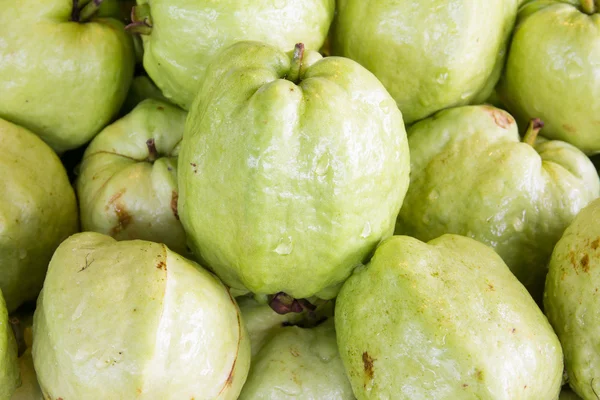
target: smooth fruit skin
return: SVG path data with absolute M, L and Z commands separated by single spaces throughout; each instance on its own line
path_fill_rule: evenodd
M 380 240 L 392 234 L 395 219 L 407 189 L 409 169 L 409 154 L 402 117 L 393 100 L 373 75 L 352 60 L 336 57 L 322 58 L 317 52 L 305 52 L 298 85 L 283 78 L 290 72 L 290 56 L 271 46 L 254 42 L 241 42 L 225 50 L 208 69 L 206 82 L 188 115 L 179 161 L 180 216 L 194 253 L 200 255 L 227 284 L 235 289 L 247 289 L 254 293 L 271 294 L 283 291 L 296 298 L 310 297 L 345 280 L 355 266 L 363 262 Z M 330 291 L 322 297 L 335 297 L 336 291 Z
M 54 151 L 34 134 L 21 127 L 0 119 L 0 141 L 3 149 L 0 155 L 0 191 L 0 288 L 3 292 L 9 312 L 13 311 L 25 301 L 35 300 L 42 286 L 49 261 L 54 251 L 63 240 L 78 230 L 78 214 L 75 194 L 63 166 Z
M 448 232 L 471 237 L 494 248 L 521 282 L 529 289 L 535 299 L 541 303 L 547 265 L 554 245 L 579 211 L 600 195 L 600 182 L 594 166 L 586 156 L 573 146 L 561 141 L 547 141 L 540 137 L 534 147 L 520 141 L 515 120 L 505 111 L 488 106 L 466 106 L 440 112 L 412 126 L 408 131 L 411 156 L 411 183 L 398 219 L 397 234 L 405 234 L 426 241 Z
M 512 274 L 498 255 L 490 248 L 474 240 L 456 235 L 444 235 L 427 243 L 407 236 L 395 236 L 385 241 L 379 246 L 369 264 L 346 281 L 336 301 L 335 322 L 339 350 L 357 399 L 428 399 L 445 400 L 470 399 L 491 400 L 558 399 L 564 366 L 560 344 L 550 325 L 527 291 Z
M 73 0 L 0 0 L 0 113 L 0 117 L 21 125 L 33 131 L 59 153 L 78 147 L 88 141 L 106 125 L 118 111 L 125 98 L 133 75 L 134 57 L 131 38 L 125 31 L 122 23 L 112 18 L 95 18 L 86 23 L 71 22 Z
M 407 125 L 426 117 L 441 109 L 473 103 L 481 103 L 490 95 L 500 75 L 505 58 L 507 42 L 514 23 L 517 10 L 517 0 L 437 0 L 433 1 L 411 0 L 338 0 L 336 17 L 332 29 L 332 44 L 333 54 L 348 57 L 360 63 L 376 75 L 395 99 Z
M 296 43 L 303 42 L 307 48 L 317 50 L 322 46 L 328 33 L 335 9 L 335 0 L 221 0 L 217 1 L 201 0 L 138 0 L 138 5 L 149 5 L 152 23 L 152 32 L 148 35 L 142 35 L 144 46 L 144 68 L 168 99 L 188 110 L 200 88 L 206 68 L 212 59 L 223 49 L 239 41 L 250 40 L 265 42 L 286 51 L 293 49 Z
M 88 232 L 74 235 L 61 244 L 52 258 L 43 290 L 40 295 L 34 317 L 33 358 L 40 385 L 46 398 L 81 399 L 236 399 L 246 378 L 250 360 L 250 344 L 236 304 L 226 288 L 218 279 L 198 265 L 174 253 L 164 245 L 145 241 L 117 241 L 106 235 Z
M 597 296 L 600 285 L 600 200 L 596 200 L 579 213 L 557 244 L 551 257 L 544 296 L 544 302 L 546 313 L 560 340 L 564 350 L 566 368 L 571 388 L 584 399 L 596 399 L 600 390 L 600 329 L 597 322 L 600 317 L 600 301 Z
M 534 117 L 543 119 L 545 125 L 543 134 L 549 138 L 562 140 L 572 144 L 588 154 L 600 153 L 600 14 L 586 15 L 576 5 L 579 1 L 554 1 L 542 0 L 530 2 L 520 10 L 518 23 L 514 31 L 505 69 L 498 90 L 503 102 L 518 119 L 524 120 Z
M 4 299 L 0 289 L 0 400 L 10 400 L 16 388 L 21 383 L 17 356 L 17 345 L 8 318 L 8 313 Z
M 81 212 L 82 230 L 102 233 L 120 240 L 140 239 L 163 243 L 180 254 L 186 254 L 186 236 L 178 216 L 177 158 L 187 113 L 177 107 L 159 100 L 149 99 L 143 101 L 129 114 L 107 127 L 90 143 L 83 157 L 76 185 Z M 147 142 L 154 139 L 157 155 L 151 155 Z
M 354 400 L 352 389 L 338 352 L 333 320 L 329 320 L 314 328 L 303 328 L 296 326 L 283 327 L 275 332 L 252 360 L 252 364 L 247 380 L 239 398 L 241 400 L 253 400 L 292 399 L 315 400 L 325 399 Z

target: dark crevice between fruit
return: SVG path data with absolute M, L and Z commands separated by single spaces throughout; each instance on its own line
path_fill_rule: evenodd
M 300 72 L 302 67 L 305 48 L 304 43 L 296 43 L 293 56 L 291 63 L 290 70 L 286 77 L 286 79 L 296 84 L 300 83 Z
M 25 339 L 24 333 L 24 329 L 21 325 L 21 321 L 16 317 L 11 317 L 9 320 L 13 333 L 17 343 L 18 349 L 18 358 L 27 350 L 27 345 Z
M 152 32 L 152 26 L 153 28 L 150 11 L 150 8 L 148 4 L 143 4 L 132 7 L 131 12 L 131 23 L 124 28 L 131 33 L 137 34 L 148 35 Z
M 86 22 L 90 20 L 99 10 L 103 0 L 73 0 L 73 6 L 72 10 L 71 19 L 74 22 Z

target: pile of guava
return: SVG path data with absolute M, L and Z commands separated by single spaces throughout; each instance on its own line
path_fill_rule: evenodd
M 600 0 L 0 0 L 0 400 L 599 400 L 600 393 Z

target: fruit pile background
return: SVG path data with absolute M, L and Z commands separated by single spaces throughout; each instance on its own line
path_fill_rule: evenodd
M 600 0 L 259 0 L 248 2 L 233 0 L 0 0 L 0 285 L 0 400 L 85 399 L 600 399 L 600 177 Z

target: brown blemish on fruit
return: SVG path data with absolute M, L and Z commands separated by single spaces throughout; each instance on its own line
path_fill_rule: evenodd
M 372 380 L 374 375 L 374 373 L 373 364 L 375 360 L 365 351 L 362 355 L 363 366 L 364 368 L 365 376 L 368 380 Z M 366 382 L 365 385 L 366 387 Z
M 136 391 L 138 395 L 142 394 L 142 392 L 141 388 L 137 388 Z
M 157 268 L 162 270 L 166 270 L 166 264 L 163 260 L 159 260 L 159 262 L 157 264 Z
M 294 357 L 298 357 L 300 354 L 297 349 L 293 348 L 292 349 L 291 347 L 290 352 Z
M 501 110 L 493 108 L 494 107 L 485 106 L 486 111 L 492 116 L 496 125 L 504 129 L 506 129 L 510 126 L 515 122 L 513 118 L 507 113 Z
M 514 333 L 516 332 L 516 328 L 512 328 L 511 333 L 515 334 Z
M 483 371 L 478 369 L 476 369 L 475 373 L 477 381 L 483 381 L 484 375 Z
M 190 163 L 191 167 L 192 166 L 194 174 L 195 173 L 197 173 L 197 164 L 195 163 Z
M 112 196 L 105 207 L 106 211 L 107 210 L 118 200 L 121 198 L 126 191 L 125 187 Z
M 487 286 L 488 286 L 488 290 L 491 291 L 495 291 L 495 288 L 493 284 L 492 283 L 488 283 Z
M 114 236 L 118 234 L 124 230 L 131 223 L 133 218 L 126 210 L 123 204 L 119 202 L 119 203 L 114 204 L 114 210 L 117 217 L 117 225 L 113 227 L 111 231 L 111 235 Z
M 164 111 L 164 107 L 162 106 L 158 106 L 157 109 L 162 111 L 163 109 Z
M 469 385 L 465 383 L 463 383 L 462 386 L 463 388 L 467 388 Z
M 240 345 L 242 338 L 242 325 L 239 310 L 237 313 L 238 334 L 238 338 L 237 347 L 235 353 L 235 357 L 232 364 L 230 371 L 226 380 L 223 386 L 218 395 L 219 395 L 226 389 L 232 385 L 234 376 L 234 372 L 237 360 L 239 356 Z M 237 309 L 237 306 L 235 301 L 228 290 L 226 290 L 232 303 Z
M 176 191 L 172 191 L 172 193 L 170 205 L 172 211 L 176 219 L 179 220 L 178 209 L 177 210 L 178 202 L 178 194 Z
M 600 238 L 596 239 L 591 243 L 591 247 L 594 251 L 595 250 L 600 246 Z
M 571 125 L 567 124 L 563 124 L 562 126 L 565 130 L 566 131 L 570 133 L 576 133 L 576 128 Z
M 581 258 L 580 262 L 582 269 L 585 272 L 589 272 L 589 256 L 590 255 L 586 254 Z

